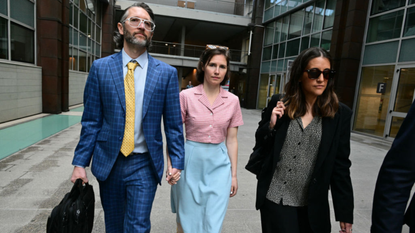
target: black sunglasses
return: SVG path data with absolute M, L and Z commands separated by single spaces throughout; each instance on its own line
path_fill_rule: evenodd
M 334 78 L 334 74 L 337 72 L 334 70 L 326 69 L 322 71 L 316 68 L 311 68 L 313 69 L 304 70 L 306 71 L 303 71 L 308 73 L 308 78 L 311 79 L 318 79 L 320 76 L 322 72 L 323 74 L 324 79 L 328 80 L 332 78 Z

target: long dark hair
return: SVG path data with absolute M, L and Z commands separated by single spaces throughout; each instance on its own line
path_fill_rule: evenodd
M 284 100 L 283 100 L 286 106 L 286 114 L 292 119 L 306 115 L 307 109 L 307 103 L 302 89 L 300 80 L 307 66 L 311 60 L 318 57 L 322 57 L 328 59 L 330 63 L 330 68 L 332 68 L 332 60 L 330 54 L 324 49 L 318 47 L 314 47 L 302 51 L 298 57 L 294 61 L 291 67 L 289 80 L 284 89 L 285 93 Z M 329 117 L 333 118 L 335 115 L 339 107 L 338 97 L 334 91 L 334 78 L 329 79 L 325 90 L 322 95 L 318 96 L 316 101 L 312 107 L 312 112 L 313 116 Z
M 134 3 L 134 4 L 125 9 L 123 14 L 120 20 L 120 22 L 123 26 L 123 31 L 125 27 L 125 22 L 123 21 L 127 18 L 129 9 L 133 7 L 139 7 L 145 10 L 149 15 L 152 21 L 155 23 L 154 16 L 154 14 L 152 10 L 147 4 L 143 3 Z M 117 50 L 118 49 L 122 49 L 123 48 L 124 36 L 119 33 L 118 29 L 114 32 L 115 34 L 113 38 L 113 39 L 116 45 Z M 152 45 L 151 40 L 150 40 L 147 46 L 147 50 L 149 50 Z
M 229 68 L 230 55 L 229 50 L 222 49 L 220 48 L 212 49 L 206 48 L 202 53 L 199 60 L 197 68 L 197 80 L 201 83 L 205 82 L 204 81 L 204 77 L 205 73 L 203 70 L 203 66 L 204 68 L 209 63 L 213 56 L 218 55 L 224 55 L 226 59 L 227 65 L 227 71 L 223 80 L 220 84 L 221 85 L 225 85 L 229 79 L 230 77 L 230 66 Z

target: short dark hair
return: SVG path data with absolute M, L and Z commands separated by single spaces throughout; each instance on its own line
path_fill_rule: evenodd
M 230 69 L 229 65 L 230 61 L 230 55 L 229 50 L 222 49 L 220 48 L 212 49 L 206 48 L 202 53 L 199 60 L 197 67 L 197 80 L 201 83 L 205 82 L 204 81 L 204 77 L 205 73 L 203 70 L 203 66 L 204 67 L 209 63 L 213 56 L 218 55 L 224 55 L 226 59 L 227 67 L 227 71 L 225 75 L 224 80 L 219 84 L 221 85 L 225 85 L 229 79 L 230 77 Z
M 285 93 L 284 101 L 287 106 L 286 112 L 291 119 L 303 116 L 307 111 L 307 106 L 304 94 L 302 90 L 300 81 L 305 70 L 311 60 L 315 58 L 322 57 L 328 59 L 330 64 L 330 69 L 332 69 L 332 62 L 331 55 L 325 50 L 319 47 L 313 47 L 302 51 L 298 57 L 294 61 L 291 67 L 289 80 L 284 89 Z M 337 95 L 334 91 L 334 79 L 332 78 L 328 80 L 326 89 L 321 96 L 318 96 L 312 110 L 313 116 L 330 117 L 334 117 L 334 116 L 338 109 L 339 104 Z
M 145 10 L 149 15 L 154 24 L 155 23 L 154 14 L 151 8 L 146 4 L 142 2 L 143 3 L 135 3 L 124 10 L 122 17 L 121 16 L 120 22 L 123 26 L 124 29 L 125 23 L 125 19 L 127 18 L 129 9 L 133 7 L 139 7 Z M 116 31 L 115 29 L 115 34 L 113 38 L 114 41 L 117 49 L 121 49 L 123 48 L 124 36 L 119 33 L 118 28 Z M 147 47 L 147 49 L 148 51 L 152 44 L 151 42 L 151 40 Z

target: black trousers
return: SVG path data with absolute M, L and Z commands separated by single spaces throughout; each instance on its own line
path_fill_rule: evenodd
M 297 207 L 285 206 L 281 204 L 277 204 L 267 199 L 266 199 L 263 205 L 260 209 L 261 217 L 262 232 L 265 233 L 312 233 L 308 217 L 308 207 Z

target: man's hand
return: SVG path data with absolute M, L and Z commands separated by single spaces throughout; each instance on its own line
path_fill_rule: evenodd
M 80 178 L 81 179 L 83 180 L 83 184 L 88 183 L 88 181 L 86 173 L 85 168 L 75 166 L 72 174 L 71 181 L 73 183 L 75 183 L 76 180 Z
M 182 170 L 170 167 L 169 167 L 166 172 L 166 181 L 171 185 L 173 185 L 177 183 L 180 178 L 181 172 L 181 171 Z

